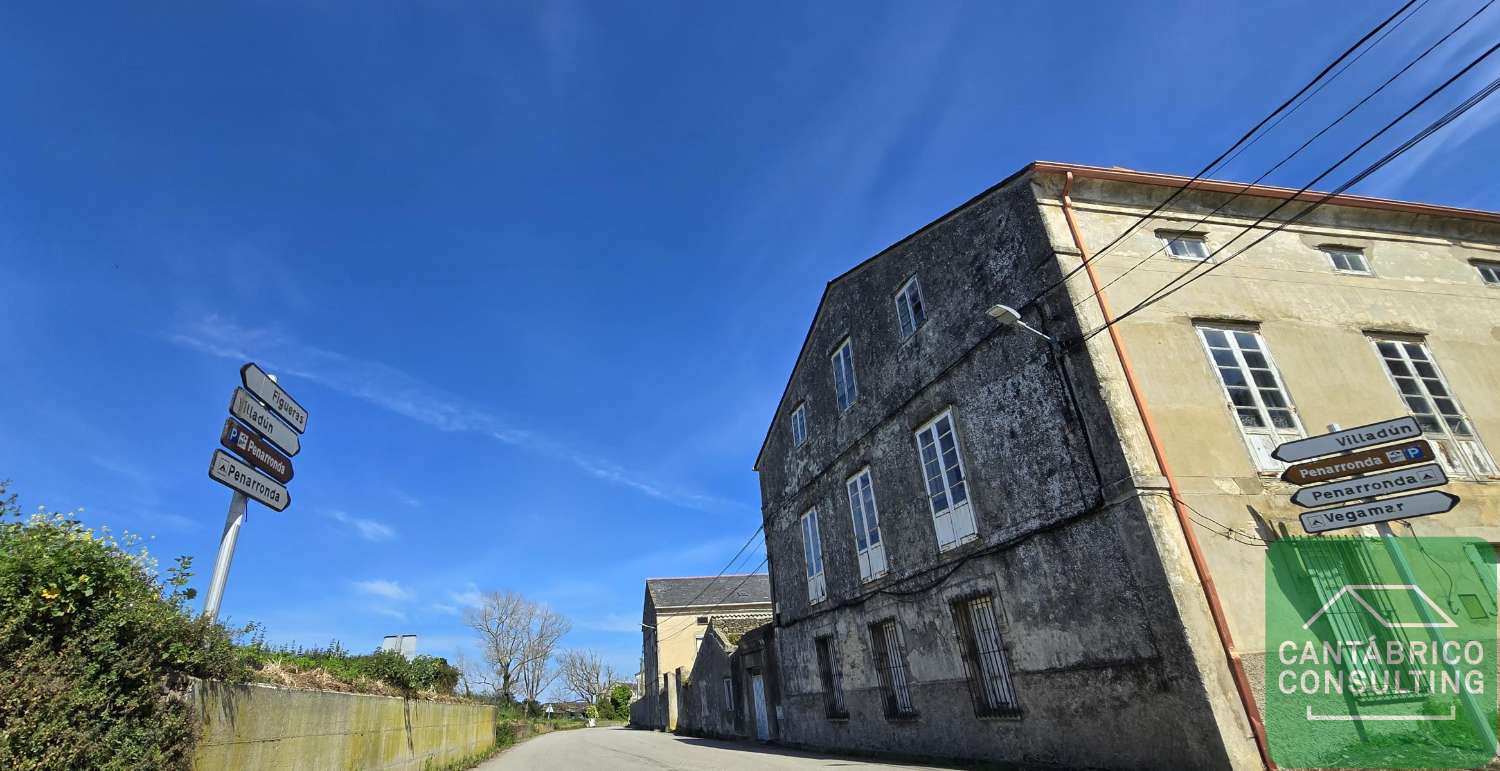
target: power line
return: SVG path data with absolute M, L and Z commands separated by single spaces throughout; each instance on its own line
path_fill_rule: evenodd
M 1227 149 L 1174 191 L 1164 200 L 1134 222 L 1102 249 L 1082 261 L 1080 265 L 1068 271 L 1017 308 L 1022 311 L 1053 290 L 1062 285 L 1091 262 L 1097 260 L 1141 225 L 1167 206 L 1194 183 L 1209 173 L 1276 116 L 1311 89 L 1331 71 L 1414 4 L 1417 0 L 1409 0 L 1392 14 L 1349 47 L 1294 94 L 1261 120 Z
M 1460 104 L 1334 190 L 1326 194 L 1293 216 L 1277 224 L 1253 242 L 1221 261 L 1209 264 L 1208 268 L 1183 280 L 1200 265 L 1195 265 L 1172 279 L 1150 295 L 1110 322 L 1103 324 L 1081 337 L 1079 342 L 1086 341 L 1111 326 L 1176 292 L 1244 253 L 1287 226 L 1301 219 L 1317 208 L 1361 181 L 1456 119 L 1500 89 L 1499 77 Z M 1495 51 L 1500 48 L 1497 43 L 1477 59 L 1387 126 L 1394 125 Z M 1246 228 L 1230 242 L 1247 233 L 1296 197 L 1294 194 Z M 1316 178 L 1321 179 L 1386 130 L 1383 129 Z M 1209 255 L 1208 262 L 1229 244 Z M 1306 192 L 1306 186 L 1299 193 Z
M 699 591 L 686 605 L 693 605 L 718 579 L 723 577 L 728 571 L 739 559 L 741 555 L 751 544 L 755 539 L 763 531 L 764 523 L 756 528 L 752 534 L 720 572 Z
M 1189 228 L 1195 228 L 1202 225 L 1267 177 L 1279 169 L 1369 101 L 1489 8 L 1497 0 L 1488 0 L 1481 7 L 1400 69 L 1372 91 L 1349 108 L 1336 119 L 1325 126 L 1300 146 L 1254 180 L 1248 183 L 1211 211 L 1194 222 Z M 1087 302 L 1125 277 L 1165 250 L 1167 244 L 1163 244 L 1091 293 L 1073 304 L 1075 308 Z
M 757 571 L 768 564 L 768 553 L 756 567 L 747 572 L 744 577 L 717 602 L 709 603 L 703 607 L 715 607 L 720 605 L 729 604 L 728 600 L 751 578 L 757 575 Z M 658 638 L 658 644 L 674 637 L 690 628 L 697 628 L 685 626 L 664 637 Z

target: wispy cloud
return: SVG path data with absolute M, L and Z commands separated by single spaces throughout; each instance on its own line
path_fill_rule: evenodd
M 245 327 L 213 314 L 171 332 L 169 339 L 176 344 L 213 356 L 241 361 L 254 360 L 282 375 L 300 377 L 443 431 L 477 433 L 505 444 L 567 462 L 590 476 L 686 508 L 711 511 L 732 507 L 731 501 L 647 478 L 619 465 L 551 441 L 488 410 L 478 407 L 386 364 L 349 357 L 339 353 L 307 345 L 267 329 Z
M 372 519 L 356 517 L 340 510 L 330 510 L 327 512 L 330 517 L 354 530 L 358 535 L 368 541 L 384 541 L 393 539 L 397 532 L 388 525 Z
M 408 599 L 412 596 L 410 591 L 404 588 L 397 582 L 384 579 L 373 579 L 353 582 L 354 587 L 362 593 L 396 601 Z
M 406 621 L 408 617 L 406 613 L 397 609 L 383 606 L 371 606 L 370 610 L 376 614 L 389 617 L 401 621 Z
M 480 605 L 482 601 L 482 595 L 477 586 L 470 582 L 463 591 L 450 593 L 450 597 L 453 602 L 459 606 L 464 607 L 476 607 Z

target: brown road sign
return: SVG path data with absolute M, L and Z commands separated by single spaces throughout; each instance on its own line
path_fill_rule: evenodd
M 1419 439 L 1369 450 L 1330 457 L 1291 466 L 1282 474 L 1281 479 L 1294 484 L 1303 485 L 1369 473 L 1382 471 L 1435 460 L 1431 445 L 1425 440 Z
M 253 432 L 232 418 L 227 418 L 221 436 L 221 444 L 258 469 L 264 472 L 282 484 L 289 483 L 294 473 L 291 461 L 271 444 L 261 439 Z

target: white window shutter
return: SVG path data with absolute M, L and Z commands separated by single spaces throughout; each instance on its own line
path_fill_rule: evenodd
M 952 546 L 957 540 L 952 521 L 952 507 L 934 515 L 934 525 L 938 543 L 940 549 L 946 549 Z
M 867 580 L 872 576 L 871 559 L 871 549 L 858 554 L 858 559 L 860 572 L 862 580 Z
M 869 558 L 868 562 L 869 568 L 869 572 L 865 574 L 866 578 L 886 571 L 887 565 L 884 549 L 884 542 L 871 547 L 868 552 Z
M 950 517 L 955 541 L 962 541 L 976 534 L 977 530 L 972 506 L 966 501 L 953 509 Z
M 826 583 L 824 574 L 820 573 L 809 579 L 809 596 L 810 602 L 818 602 L 826 597 Z

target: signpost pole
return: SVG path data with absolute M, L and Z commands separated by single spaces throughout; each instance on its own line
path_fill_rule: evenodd
M 1403 583 L 1412 586 L 1418 585 L 1410 565 L 1391 527 L 1389 522 L 1379 522 L 1374 525 Z M 1486 738 L 1493 754 L 1496 749 L 1495 729 L 1490 725 L 1473 696 L 1467 689 L 1460 687 L 1459 691 L 1464 707 L 1465 716 L 1480 737 Z M 1445 650 L 1447 640 L 1426 602 L 1416 602 L 1416 606 L 1424 624 L 1430 629 L 1437 642 L 1439 650 Z M 1329 423 L 1328 430 L 1332 432 L 1341 430 L 1338 423 Z
M 243 493 L 235 491 L 232 496 L 204 608 L 203 616 L 211 620 L 217 620 L 226 582 L 236 545 L 239 531 L 246 517 L 247 496 Z

